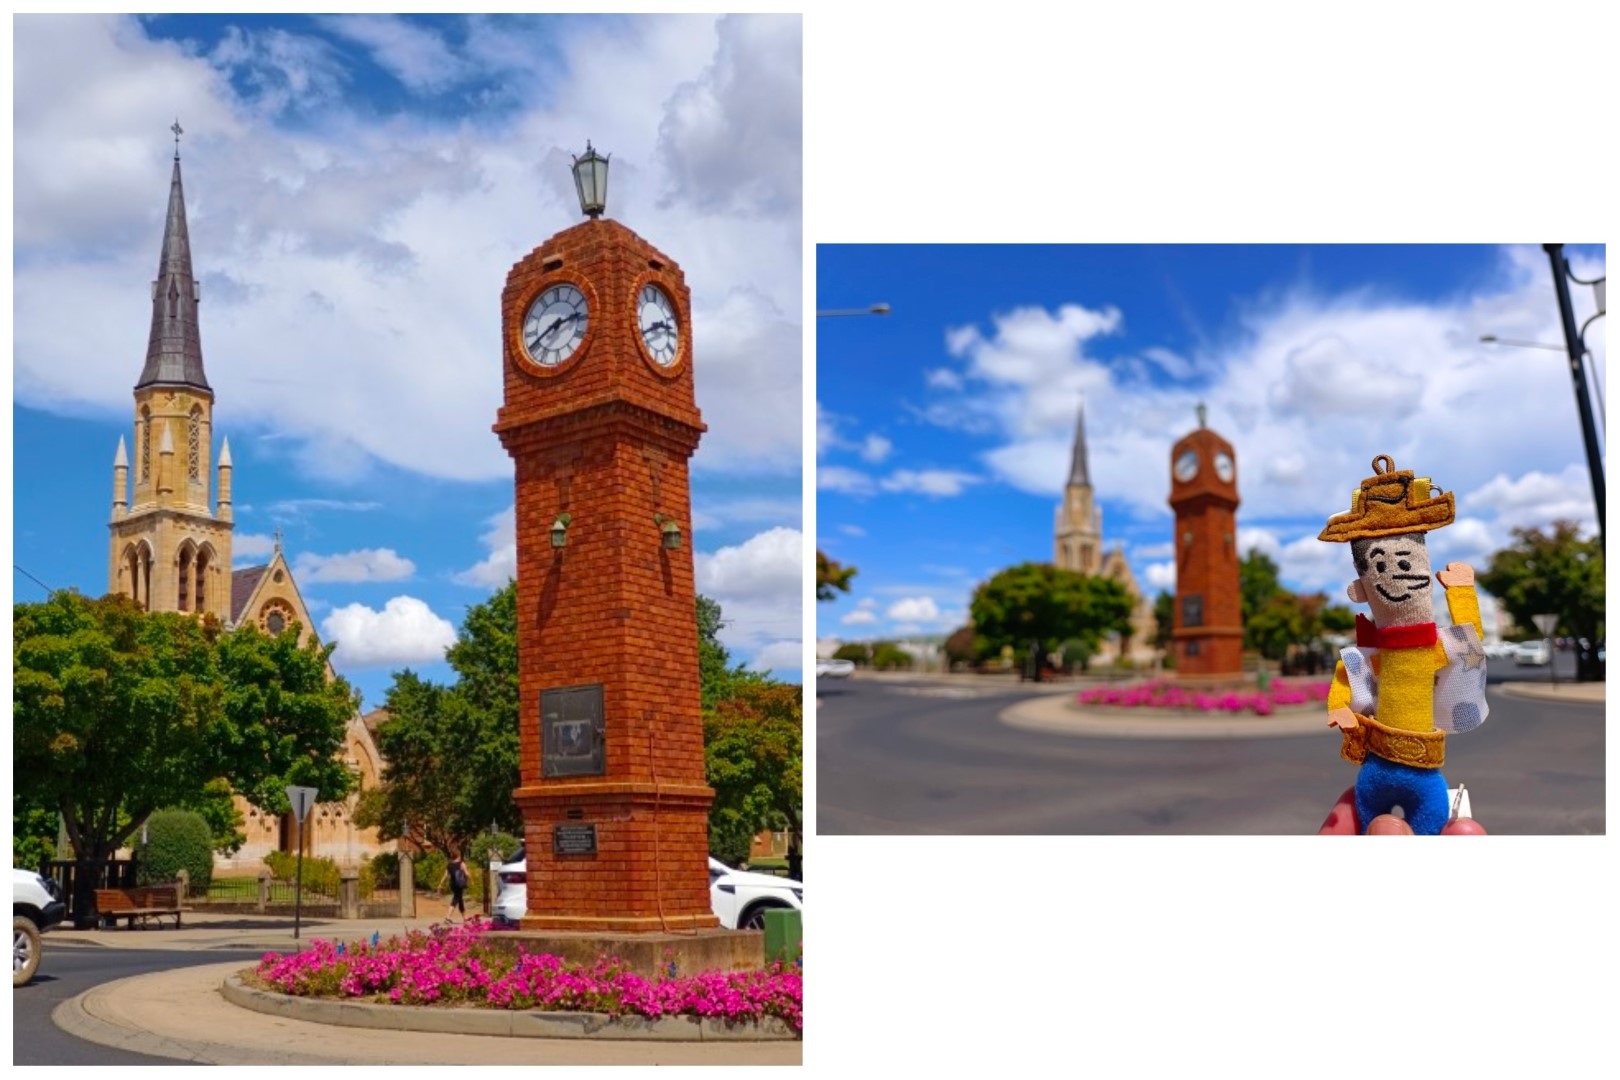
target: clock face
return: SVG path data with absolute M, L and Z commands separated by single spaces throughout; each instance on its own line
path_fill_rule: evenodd
M 680 332 L 673 302 L 657 285 L 649 284 L 640 289 L 637 299 L 637 312 L 639 331 L 650 356 L 661 366 L 667 367 L 674 363 L 680 345 Z
M 1176 459 L 1174 465 L 1174 476 L 1178 481 L 1185 482 L 1192 480 L 1197 474 L 1199 466 L 1197 454 L 1194 450 L 1189 449 L 1182 452 Z
M 1222 451 L 1217 453 L 1214 460 L 1215 470 L 1218 477 L 1223 483 L 1230 483 L 1233 479 L 1235 471 L 1234 463 L 1230 455 Z
M 546 289 L 533 301 L 522 323 L 522 340 L 530 358 L 536 363 L 546 367 L 554 367 L 569 359 L 578 349 L 586 333 L 588 322 L 588 306 L 584 295 L 574 285 L 560 284 Z

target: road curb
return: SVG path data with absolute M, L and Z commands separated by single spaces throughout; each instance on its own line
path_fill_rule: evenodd
M 1076 707 L 1066 699 L 1044 697 L 1012 705 L 998 714 L 1001 722 L 1017 728 L 1072 735 L 1136 739 L 1222 739 L 1286 737 L 1331 733 L 1324 710 L 1262 717 L 1190 716 L 1164 712 L 1152 714 L 1147 710 L 1120 710 L 1110 713 Z
M 1520 681 L 1505 681 L 1493 687 L 1510 696 L 1533 700 L 1552 701 L 1568 704 L 1604 706 L 1605 701 L 1603 684 L 1581 683 L 1568 683 L 1553 685 Z M 1595 690 L 1581 688 L 1595 686 Z
M 595 1039 L 630 1041 L 715 1042 L 797 1040 L 797 1036 L 781 1019 L 770 1017 L 758 1022 L 739 1023 L 711 1017 L 611 1017 L 606 1014 L 372 1004 L 355 1001 L 332 1001 L 281 994 L 247 986 L 238 972 L 227 977 L 219 988 L 225 1000 L 241 1008 L 281 1018 L 339 1026 L 429 1033 L 552 1039 Z

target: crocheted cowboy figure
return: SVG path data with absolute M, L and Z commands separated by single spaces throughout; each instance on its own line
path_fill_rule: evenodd
M 1482 627 L 1472 567 L 1458 561 L 1433 576 L 1443 586 L 1453 626 L 1437 632 L 1425 534 L 1454 521 L 1454 494 L 1439 494 L 1428 478 L 1397 470 L 1391 456 L 1381 454 L 1371 462 L 1375 475 L 1362 481 L 1348 512 L 1330 518 L 1318 539 L 1349 543 L 1358 579 L 1347 587 L 1351 602 L 1369 605 L 1373 619 L 1357 614 L 1356 646 L 1342 650 L 1328 699 L 1329 723 L 1342 733 L 1342 757 L 1361 766 L 1355 788 L 1356 811 L 1362 831 L 1376 817 L 1399 805 L 1415 835 L 1438 835 L 1450 816 L 1447 785 L 1442 773 L 1446 734 L 1470 731 L 1487 718 Z

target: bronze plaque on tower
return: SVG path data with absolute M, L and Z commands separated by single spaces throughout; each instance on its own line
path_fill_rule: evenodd
M 544 690 L 541 695 L 542 776 L 546 778 L 605 775 L 605 738 L 603 712 L 603 688 L 600 684 Z

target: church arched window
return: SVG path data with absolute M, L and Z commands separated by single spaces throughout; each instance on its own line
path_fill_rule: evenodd
M 190 597 L 193 572 L 193 562 L 194 548 L 188 540 L 181 548 L 178 554 L 177 610 L 183 612 L 189 610 L 188 603 Z
M 188 438 L 188 477 L 193 482 L 200 480 L 200 432 L 202 425 L 202 411 L 200 406 L 193 406 L 189 415 Z

